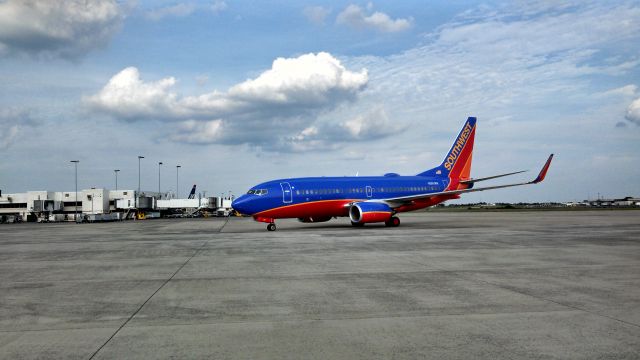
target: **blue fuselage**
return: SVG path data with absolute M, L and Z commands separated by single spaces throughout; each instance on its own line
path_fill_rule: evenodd
M 314 211 L 325 216 L 344 216 L 344 204 L 354 201 L 361 201 L 394 198 L 422 194 L 441 192 L 446 188 L 448 179 L 422 176 L 401 176 L 393 174 L 384 176 L 368 177 L 318 177 L 281 179 L 262 183 L 250 189 L 248 193 L 241 196 L 235 200 L 232 205 L 235 210 L 247 215 L 254 215 L 266 214 L 271 218 L 314 216 Z M 328 207 L 328 203 L 340 205 Z

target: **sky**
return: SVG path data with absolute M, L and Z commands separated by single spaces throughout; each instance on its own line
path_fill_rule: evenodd
M 439 165 L 468 116 L 478 117 L 471 176 L 478 177 L 529 169 L 527 173 L 515 176 L 514 181 L 533 179 L 550 152 L 556 156 L 544 184 L 469 194 L 457 202 L 581 201 L 586 198 L 640 196 L 640 4 L 636 1 L 377 1 L 373 2 L 233 1 L 0 0 L 0 188 L 5 194 L 33 190 L 68 191 L 74 188 L 73 160 L 78 160 L 78 188 L 115 188 L 114 170 L 118 168 L 118 188 L 137 189 L 139 155 L 142 190 L 157 191 L 159 175 L 161 191 L 175 191 L 179 181 L 179 195 L 185 196 L 194 183 L 209 196 L 245 193 L 254 184 L 279 177 L 381 175 L 390 171 L 410 176 Z

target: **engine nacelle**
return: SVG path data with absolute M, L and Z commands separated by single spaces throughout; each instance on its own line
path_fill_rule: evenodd
M 305 217 L 301 218 L 298 218 L 298 222 L 299 221 L 303 223 L 311 223 L 326 222 L 332 219 L 330 218 L 332 217 Z
M 393 210 L 386 204 L 373 202 L 360 202 L 352 205 L 349 210 L 349 216 L 352 222 L 359 224 L 381 222 L 385 222 L 389 220 L 393 214 Z

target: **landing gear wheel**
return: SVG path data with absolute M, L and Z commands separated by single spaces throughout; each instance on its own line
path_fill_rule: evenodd
M 385 223 L 386 226 L 391 227 L 398 227 L 400 224 L 400 220 L 399 218 L 394 216 L 395 217 L 392 217 L 387 221 Z
M 353 222 L 352 220 L 351 225 L 354 227 L 362 227 L 366 224 L 358 222 Z
M 267 225 L 267 230 L 270 231 L 274 231 L 276 230 L 276 226 L 275 223 L 271 223 Z

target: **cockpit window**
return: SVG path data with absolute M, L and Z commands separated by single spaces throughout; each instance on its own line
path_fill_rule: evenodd
M 267 189 L 252 189 L 248 191 L 247 194 L 260 195 L 265 195 L 269 192 L 268 191 Z

